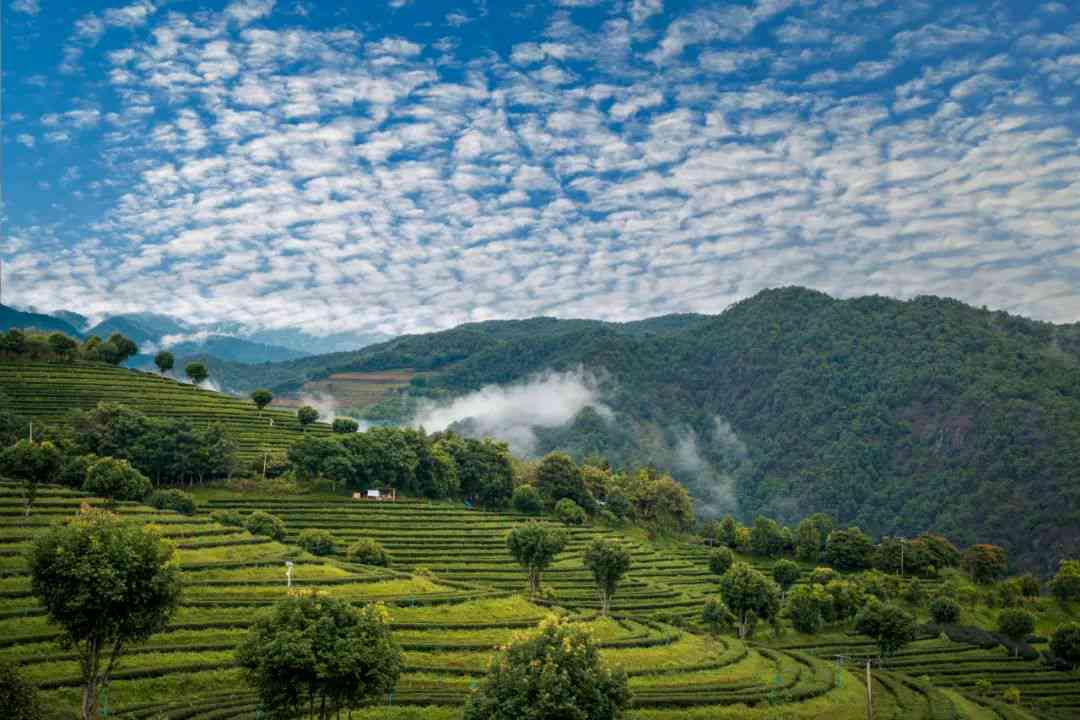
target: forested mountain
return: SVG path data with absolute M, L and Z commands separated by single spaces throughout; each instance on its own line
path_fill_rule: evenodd
M 33 329 L 48 332 L 61 332 L 76 338 L 81 337 L 80 331 L 67 321 L 54 316 L 31 312 L 20 311 L 8 306 L 0 305 L 0 331 L 5 331 L 12 328 Z
M 440 333 L 404 337 L 360 351 L 244 368 L 214 367 L 234 387 L 272 386 L 279 392 L 298 389 L 304 381 L 335 373 L 407 368 L 432 372 L 407 391 L 413 397 L 458 396 L 491 384 L 514 383 L 541 371 L 583 368 L 598 377 L 597 399 L 614 412 L 612 418 L 587 407 L 566 426 L 538 430 L 536 453 L 559 447 L 579 456 L 598 451 L 621 462 L 653 462 L 667 466 L 689 484 L 706 509 L 735 508 L 745 520 L 760 512 L 790 521 L 820 509 L 874 533 L 913 533 L 934 528 L 961 542 L 1000 542 L 1008 547 L 1019 565 L 1050 570 L 1059 558 L 1080 552 L 1080 325 L 1051 325 L 930 296 L 904 302 L 875 296 L 841 301 L 802 288 L 766 291 L 715 316 L 676 316 L 625 324 L 543 318 L 470 324 Z M 398 397 L 395 409 L 412 407 Z

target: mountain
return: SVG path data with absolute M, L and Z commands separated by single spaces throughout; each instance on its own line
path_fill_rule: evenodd
M 597 399 L 611 414 L 588 406 L 563 426 L 537 430 L 535 453 L 561 448 L 577 456 L 600 451 L 618 464 L 649 461 L 670 469 L 691 488 L 704 510 L 734 509 L 746 521 L 761 513 L 789 522 L 816 511 L 830 512 L 873 533 L 911 535 L 932 528 L 961 543 L 996 542 L 1007 546 L 1018 567 L 1050 571 L 1061 557 L 1080 555 L 1080 324 L 1056 325 L 971 307 L 950 299 L 923 296 L 906 302 L 877 296 L 840 300 L 799 287 L 765 291 L 714 316 L 677 316 L 624 324 L 547 318 L 467 324 L 441 333 L 406 336 L 354 352 L 249 367 L 214 365 L 211 374 L 229 376 L 228 385 L 240 391 L 264 385 L 279 393 L 296 392 L 326 378 L 399 369 L 422 372 L 424 378 L 371 408 L 370 417 L 404 421 L 424 398 L 459 397 L 489 385 L 522 382 L 542 371 L 590 370 L 597 378 Z
M 54 316 L 37 313 L 20 311 L 5 305 L 0 305 L 0 331 L 5 331 L 12 328 L 27 329 L 34 329 L 49 332 L 61 332 L 76 338 L 82 337 L 82 333 L 68 322 Z

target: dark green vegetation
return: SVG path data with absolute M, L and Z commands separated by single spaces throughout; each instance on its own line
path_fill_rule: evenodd
M 488 384 L 517 382 L 541 371 L 584 368 L 600 376 L 600 399 L 616 412 L 613 423 L 587 408 L 566 427 L 540 431 L 538 453 L 561 448 L 579 459 L 596 451 L 620 466 L 655 463 L 670 469 L 707 503 L 726 510 L 732 506 L 717 488 L 730 481 L 743 519 L 762 513 L 790 523 L 807 513 L 823 509 L 874 534 L 911 535 L 931 528 L 966 546 L 978 540 L 1006 546 L 1016 566 L 1051 572 L 1059 558 L 1080 553 L 1080 325 L 1055 326 L 930 296 L 906 302 L 877 297 L 836 300 L 817 292 L 794 288 L 764 292 L 715 316 L 679 316 L 627 324 L 539 319 L 465 325 L 446 332 L 404 337 L 362 350 L 240 370 L 211 362 L 215 374 L 242 389 L 266 386 L 281 394 L 334 373 L 408 369 L 426 372 L 424 377 L 371 410 L 371 417 L 400 420 L 410 412 L 412 398 L 462 395 Z M 692 430 L 707 471 L 691 471 L 679 466 L 676 450 Z

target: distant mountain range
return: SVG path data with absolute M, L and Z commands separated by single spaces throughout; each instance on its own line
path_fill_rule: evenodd
M 238 324 L 219 324 L 193 323 L 167 315 L 152 313 L 134 313 L 109 316 L 94 324 L 86 316 L 70 311 L 42 313 L 32 309 L 21 310 L 0 304 L 0 331 L 14 327 L 64 333 L 80 339 L 94 335 L 105 338 L 117 331 L 135 341 L 140 346 L 140 354 L 129 363 L 136 367 L 149 366 L 156 351 L 168 349 L 182 361 L 197 357 L 208 357 L 228 363 L 249 364 L 290 361 L 316 354 L 359 349 L 370 343 L 388 339 L 384 336 L 368 336 L 351 333 L 340 333 L 326 337 L 313 336 L 300 330 L 278 330 L 248 331 Z

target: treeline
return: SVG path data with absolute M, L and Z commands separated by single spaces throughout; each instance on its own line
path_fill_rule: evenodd
M 83 341 L 78 340 L 60 332 L 47 333 L 13 328 L 0 335 L 0 360 L 28 360 L 58 362 L 99 362 L 117 366 L 121 365 L 138 352 L 138 347 L 135 342 L 120 333 L 113 333 L 107 340 L 93 335 Z

